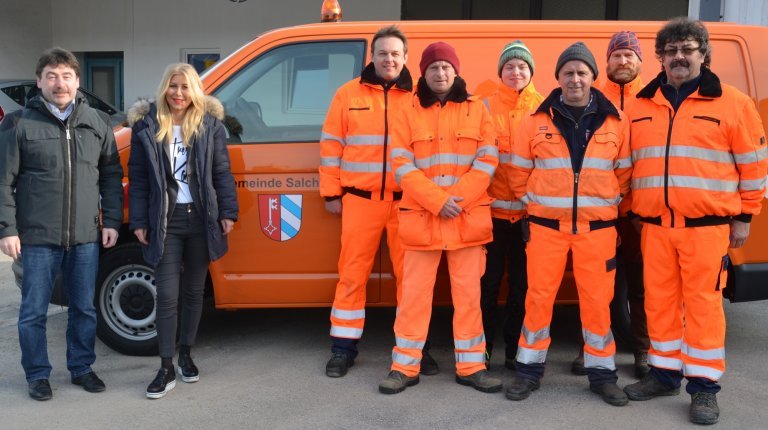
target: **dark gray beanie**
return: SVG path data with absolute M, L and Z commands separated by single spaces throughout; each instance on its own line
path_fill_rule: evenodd
M 595 80 L 598 75 L 598 70 L 594 56 L 588 48 L 583 42 L 576 42 L 564 50 L 559 57 L 556 64 L 555 75 L 556 79 L 558 78 L 559 72 L 565 63 L 574 60 L 582 61 L 590 68 L 593 73 Z
M 532 55 L 530 51 L 522 41 L 518 40 L 506 45 L 501 52 L 497 68 L 499 77 L 501 76 L 501 72 L 505 64 L 511 59 L 516 58 L 526 62 L 530 68 L 531 76 L 533 76 L 535 67 Z

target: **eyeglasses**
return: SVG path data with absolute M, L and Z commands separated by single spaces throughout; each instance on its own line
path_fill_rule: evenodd
M 666 48 L 662 51 L 665 57 L 675 57 L 677 54 L 677 52 L 681 52 L 685 56 L 689 56 L 700 50 L 700 46 L 691 47 L 689 46 L 682 47 L 672 47 Z

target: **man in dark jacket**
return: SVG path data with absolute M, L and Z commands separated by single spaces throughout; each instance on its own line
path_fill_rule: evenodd
M 80 69 L 77 59 L 69 52 L 59 47 L 43 52 L 36 67 L 37 83 L 41 94 L 30 100 L 24 109 L 10 114 L 0 126 L 0 251 L 15 259 L 23 257 L 22 297 L 18 324 L 21 360 L 29 386 L 29 396 L 36 400 L 48 400 L 53 396 L 48 380 L 52 369 L 48 359 L 46 332 L 47 310 L 56 276 L 60 272 L 69 303 L 67 337 L 67 365 L 73 383 L 90 392 L 104 392 L 105 385 L 90 368 L 95 359 L 96 312 L 93 303 L 99 253 L 99 220 L 102 224 L 101 243 L 106 249 L 115 245 L 122 220 L 122 170 L 111 127 L 99 113 L 88 105 L 83 95 L 78 93 Z

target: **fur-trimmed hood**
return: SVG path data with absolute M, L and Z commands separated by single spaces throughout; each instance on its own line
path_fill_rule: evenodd
M 141 98 L 129 108 L 127 115 L 128 122 L 131 127 L 140 121 L 151 111 L 157 109 L 153 106 L 155 103 L 154 99 Z M 225 117 L 224 108 L 221 102 L 215 97 L 208 95 L 205 98 L 205 109 L 208 114 L 222 121 Z

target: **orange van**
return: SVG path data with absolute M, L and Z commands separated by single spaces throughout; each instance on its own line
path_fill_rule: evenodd
M 216 64 L 203 77 L 206 92 L 220 98 L 226 109 L 232 171 L 236 181 L 241 210 L 240 218 L 230 239 L 230 253 L 209 266 L 209 281 L 217 309 L 280 307 L 330 307 L 334 296 L 340 241 L 340 219 L 327 213 L 318 191 L 319 139 L 327 108 L 337 88 L 360 73 L 369 60 L 371 38 L 377 29 L 392 22 L 344 22 L 303 25 L 266 32 Z M 410 21 L 397 23 L 409 38 L 410 71 L 417 74 L 421 51 L 430 43 L 442 39 L 455 47 L 462 62 L 462 76 L 474 90 L 487 80 L 496 80 L 496 64 L 503 45 L 521 38 L 533 52 L 536 63 L 535 86 L 545 95 L 555 86 L 554 68 L 558 54 L 577 39 L 587 43 L 601 64 L 611 35 L 618 30 L 629 29 L 637 33 L 647 57 L 643 66 L 643 80 L 648 83 L 661 69 L 653 54 L 654 37 L 662 22 L 558 21 Z M 154 354 L 156 350 L 153 271 L 142 260 L 139 244 L 124 225 L 118 246 L 102 253 L 97 285 L 98 333 L 101 340 L 114 349 L 127 354 Z M 768 39 L 768 28 L 712 22 L 709 27 L 713 48 L 712 70 L 725 82 L 752 96 L 758 105 L 764 124 L 768 125 L 768 59 L 758 45 Z M 768 299 L 768 215 L 753 220 L 751 237 L 744 248 L 732 251 L 730 285 L 723 293 L 734 301 Z M 368 303 L 372 306 L 395 306 L 395 285 L 384 242 L 367 287 Z M 617 339 L 627 335 L 629 318 L 623 279 L 618 279 L 614 320 Z M 131 131 L 127 127 L 116 132 L 121 157 L 126 173 Z M 567 276 L 557 299 L 562 303 L 574 303 L 577 299 L 572 279 Z M 438 304 L 450 302 L 444 270 L 434 298 Z

